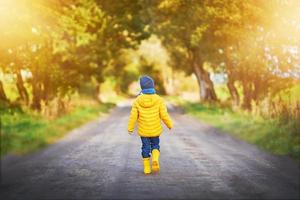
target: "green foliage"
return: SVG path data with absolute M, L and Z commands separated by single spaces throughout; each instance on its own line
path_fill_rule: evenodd
M 225 102 L 229 100 L 230 99 L 230 95 L 227 88 L 226 89 L 226 85 L 222 84 L 218 84 L 220 85 L 215 85 L 215 87 L 217 95 L 221 102 Z
M 300 124 L 298 120 L 294 119 L 290 119 L 284 123 L 280 118 L 270 119 L 264 119 L 257 116 L 255 117 L 249 113 L 233 111 L 231 108 L 223 108 L 219 106 L 199 104 L 185 103 L 184 105 L 186 112 L 197 117 L 205 122 L 217 127 L 229 134 L 232 134 L 237 137 L 254 144 L 261 148 L 279 155 L 287 155 L 298 160 L 300 162 Z
M 31 75 L 26 77 L 22 75 L 16 81 L 19 94 L 22 100 L 31 105 L 32 108 L 40 110 L 42 102 L 48 102 L 58 97 L 62 98 L 79 89 L 81 84 L 87 82 L 97 81 L 96 88 L 103 82 L 107 72 L 107 68 L 112 66 L 111 74 L 117 77 L 123 70 L 123 65 L 117 62 L 120 55 L 123 49 L 135 47 L 139 41 L 149 36 L 144 30 L 148 19 L 142 19 L 139 12 L 135 11 L 145 9 L 140 1 L 136 1 L 132 4 L 125 0 L 120 1 L 113 3 L 106 1 L 87 0 L 87 1 L 80 0 L 63 2 L 57 0 L 49 2 L 34 1 L 29 4 L 17 4 L 16 8 L 20 13 L 14 12 L 12 18 L 16 24 L 30 31 L 23 32 L 29 37 L 16 43 L 0 39 L 5 45 L 1 46 L 0 57 L 1 57 L 0 66 L 1 72 L 12 75 L 26 72 Z M 14 28 L 7 27 L 3 36 L 12 35 L 19 37 L 19 30 Z M 125 73 L 123 80 L 134 77 L 132 73 Z M 27 93 L 28 88 L 22 87 L 29 82 L 32 95 Z M 21 10 L 21 5 L 26 9 Z
M 8 154 L 8 153 L 19 154 L 27 153 L 38 149 L 56 141 L 67 133 L 67 132 L 76 127 L 98 117 L 109 110 L 114 105 L 110 103 L 105 104 L 85 104 L 78 106 L 69 113 L 60 117 L 51 120 L 38 113 L 30 111 L 24 111 L 20 108 L 16 107 L 2 107 L 1 110 L 1 156 Z
M 115 89 L 119 92 L 127 93 L 128 85 L 138 77 L 143 70 L 156 76 L 160 92 L 165 93 L 163 86 L 166 78 L 164 71 L 153 67 L 134 66 L 142 71 L 126 70 L 131 61 L 124 61 L 124 52 L 128 53 L 130 49 L 136 49 L 141 42 L 156 34 L 170 53 L 172 69 L 196 74 L 198 84 L 201 89 L 200 96 L 204 96 L 208 100 L 216 100 L 213 84 L 210 79 L 209 73 L 221 72 L 228 75 L 229 89 L 232 98 L 241 96 L 240 92 L 234 93 L 236 81 L 242 86 L 243 104 L 245 108 L 251 109 L 251 101 L 261 102 L 267 93 L 272 95 L 291 86 L 291 77 L 296 74 L 299 58 L 296 54 L 290 52 L 295 50 L 299 44 L 297 37 L 299 31 L 296 25 L 289 22 L 289 18 L 295 20 L 298 15 L 294 7 L 296 1 L 292 0 L 287 3 L 279 1 L 264 1 L 260 0 L 256 2 L 239 0 L 233 1 L 227 0 L 223 1 L 215 0 L 211 1 L 175 0 L 152 1 L 126 0 L 113 1 L 109 0 L 78 0 L 62 1 L 56 0 L 49 2 L 35 0 L 28 4 L 24 1 L 14 6 L 10 18 L 14 25 L 10 27 L 6 23 L 1 38 L 10 38 L 1 40 L 0 64 L 2 73 L 17 75 L 25 71 L 31 75 L 17 80 L 18 91 L 22 100 L 31 104 L 33 108 L 40 109 L 42 100 L 46 102 L 58 97 L 63 97 L 77 90 L 82 83 L 97 80 L 96 88 L 103 82 L 106 76 L 114 76 L 117 80 L 117 85 Z M 288 37 L 274 27 L 280 26 L 288 28 L 292 33 Z M 23 84 L 31 84 L 29 88 L 32 92 L 32 97 L 28 99 L 27 88 Z M 21 37 L 17 27 L 23 27 L 25 37 Z M 148 61 L 147 65 L 157 65 L 156 61 Z M 204 68 L 204 62 L 209 64 L 210 70 Z M 290 73 L 289 77 L 283 77 L 282 73 Z M 294 14 L 290 16 L 286 12 L 290 10 Z M 20 38 L 16 43 L 11 38 Z M 166 63 L 159 66 L 165 69 Z M 282 16 L 276 13 L 283 11 Z
M 299 70 L 299 66 L 296 64 L 299 60 L 299 53 L 292 53 L 292 48 L 299 48 L 299 38 L 296 39 L 299 32 L 298 25 L 290 23 L 298 16 L 295 7 L 298 4 L 293 0 L 288 2 L 276 1 L 245 1 L 241 0 L 233 1 L 228 0 L 222 1 L 217 0 L 209 1 L 190 1 L 178 0 L 174 1 L 164 0 L 153 6 L 158 14 L 155 32 L 162 38 L 164 44 L 172 55 L 172 66 L 176 69 L 184 71 L 188 74 L 193 73 L 206 84 L 199 84 L 202 92 L 200 94 L 204 93 L 208 88 L 201 88 L 204 85 L 209 85 L 209 79 L 205 78 L 206 70 L 201 70 L 197 72 L 196 68 L 201 68 L 204 62 L 210 62 L 214 73 L 222 71 L 228 75 L 229 89 L 233 100 L 239 105 L 239 95 L 245 96 L 242 104 L 246 109 L 251 109 L 251 101 L 261 102 L 267 94 L 274 95 L 282 90 L 289 88 L 292 84 L 294 78 Z M 243 94 L 236 92 L 235 82 L 241 83 Z M 289 36 L 276 26 L 288 27 L 291 32 Z M 209 90 L 214 90 L 210 86 Z M 286 13 L 290 10 L 291 14 Z

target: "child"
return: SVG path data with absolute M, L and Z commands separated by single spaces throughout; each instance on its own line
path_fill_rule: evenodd
M 159 137 L 162 132 L 161 119 L 170 130 L 172 127 L 172 122 L 168 114 L 166 106 L 163 100 L 160 96 L 156 94 L 154 87 L 154 82 L 152 78 L 148 76 L 140 76 L 141 95 L 138 96 L 133 103 L 128 124 L 128 130 L 129 134 L 133 134 L 134 127 L 136 120 L 138 123 L 138 133 L 141 137 L 142 145 L 142 153 L 144 169 L 145 174 L 151 174 L 150 161 L 150 152 L 152 156 L 152 171 L 155 172 L 159 171 L 159 160 L 160 150 L 159 141 Z

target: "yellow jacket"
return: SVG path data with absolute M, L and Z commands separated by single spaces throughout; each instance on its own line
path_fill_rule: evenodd
M 163 99 L 159 95 L 155 94 L 143 94 L 138 96 L 134 102 L 131 110 L 130 117 L 128 123 L 128 131 L 131 132 L 134 130 L 135 122 L 138 121 L 138 134 L 143 137 L 155 137 L 160 135 L 162 131 L 161 120 L 162 120 L 170 130 L 172 127 L 172 122 L 167 111 L 167 109 Z

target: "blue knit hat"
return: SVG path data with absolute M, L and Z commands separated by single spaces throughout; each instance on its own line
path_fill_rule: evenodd
M 153 79 L 149 76 L 145 75 L 145 76 L 140 77 L 140 86 L 142 90 L 145 89 L 155 88 L 154 87 L 154 83 Z

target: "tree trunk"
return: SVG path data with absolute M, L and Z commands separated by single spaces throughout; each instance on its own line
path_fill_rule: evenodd
M 228 79 L 227 86 L 231 96 L 232 106 L 235 107 L 239 106 L 240 102 L 240 99 L 238 91 L 234 84 L 234 80 L 232 80 L 232 78 L 228 73 Z
M 45 105 L 48 105 L 48 103 L 51 99 L 52 92 L 51 83 L 49 79 L 49 77 L 46 77 L 44 81 L 43 79 L 43 85 L 42 83 L 43 88 L 40 89 L 42 89 L 41 92 L 41 99 L 43 99 L 45 103 Z
M 19 94 L 21 98 L 26 104 L 26 106 L 29 102 L 29 98 L 28 93 L 25 87 L 24 86 L 24 82 L 22 78 L 20 70 L 17 70 L 16 73 L 17 77 L 17 81 L 16 84 Z
M 252 97 L 251 84 L 249 83 L 243 83 L 243 95 L 244 93 L 243 103 L 242 107 L 247 110 L 251 110 L 252 109 L 251 100 L 252 102 Z
M 233 63 L 231 59 L 230 52 L 230 50 L 228 49 L 225 50 L 226 62 L 226 70 L 228 77 L 228 79 L 227 86 L 230 93 L 231 97 L 232 106 L 235 107 L 239 106 L 240 102 L 240 99 L 238 91 L 234 84 L 235 81 L 233 77 L 234 77 L 233 72 L 234 74 L 233 67 Z
M 8 99 L 4 90 L 3 84 L 1 80 L 0 81 L 0 101 L 8 102 Z
M 33 96 L 32 103 L 31 107 L 36 110 L 41 110 L 41 105 L 42 93 L 40 83 L 39 84 L 35 77 L 33 77 L 32 86 L 32 90 Z
M 95 90 L 95 96 L 96 100 L 100 103 L 102 102 L 101 97 L 101 84 L 99 83 L 97 83 Z
M 217 97 L 214 88 L 213 83 L 210 79 L 209 72 L 205 71 L 202 66 L 202 61 L 200 65 L 196 62 L 194 60 L 193 65 L 194 73 L 195 73 L 198 83 L 200 91 L 200 98 L 202 101 L 206 101 L 210 102 L 213 101 L 217 101 Z
M 121 95 L 121 89 L 119 81 L 117 81 L 115 86 L 114 91 L 115 91 L 117 95 Z

